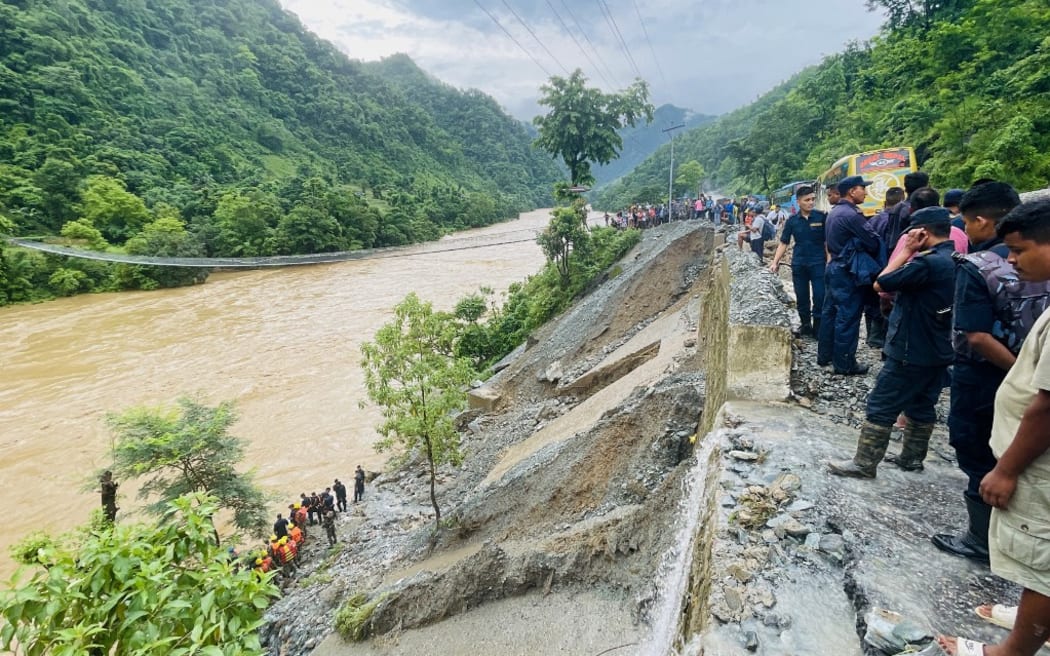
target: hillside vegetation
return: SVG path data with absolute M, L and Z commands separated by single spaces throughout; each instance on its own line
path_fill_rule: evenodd
M 668 136 L 662 130 L 679 125 L 684 125 L 686 130 L 703 125 L 715 120 L 715 116 L 700 114 L 669 104 L 665 104 L 655 109 L 653 120 L 648 123 L 643 122 L 619 131 L 623 141 L 623 149 L 619 157 L 608 164 L 594 166 L 592 171 L 597 187 L 607 184 L 632 171 L 651 154 L 662 146 L 668 143 Z
M 527 127 L 506 115 L 493 100 L 475 91 L 461 92 L 422 74 L 406 56 L 374 66 L 353 61 L 310 33 L 274 0 L 6 0 L 0 3 L 0 216 L 12 225 L 2 229 L 21 235 L 58 235 L 86 247 L 159 255 L 246 256 L 330 251 L 402 244 L 432 238 L 453 229 L 483 225 L 548 202 L 552 182 L 561 175 L 553 162 L 531 148 Z M 101 288 L 143 287 L 190 282 L 195 276 L 161 275 L 152 270 L 53 259 L 8 248 L 0 275 L 0 303 Z
M 710 175 L 704 186 L 728 192 L 767 192 L 793 180 L 816 177 L 842 155 L 887 146 L 912 145 L 936 188 L 967 187 L 974 179 L 989 177 L 1008 181 L 1022 189 L 1045 188 L 1050 180 L 1050 6 L 1043 0 L 957 0 L 902 3 L 894 0 L 873 0 L 872 5 L 886 10 L 889 19 L 880 34 L 868 44 L 855 44 L 802 73 L 754 103 L 682 136 L 676 143 L 676 161 L 698 160 Z M 629 202 L 661 199 L 665 193 L 668 155 L 663 148 L 618 183 L 598 192 L 593 201 L 598 208 L 613 209 Z

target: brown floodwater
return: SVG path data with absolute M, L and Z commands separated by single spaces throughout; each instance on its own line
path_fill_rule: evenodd
M 356 465 L 379 470 L 387 458 L 373 450 L 379 413 L 374 407 L 358 407 L 365 397 L 359 349 L 391 315 L 392 307 L 412 290 L 445 310 L 466 294 L 486 285 L 499 292 L 540 269 L 544 256 L 531 237 L 548 221 L 548 212 L 543 209 L 502 224 L 461 233 L 387 257 L 322 265 L 213 274 L 205 285 L 168 290 L 85 295 L 40 304 L 0 308 L 0 505 L 14 518 L 0 534 L 0 575 L 14 570 L 8 547 L 34 529 L 65 530 L 83 522 L 99 503 L 98 493 L 82 491 L 97 470 L 106 465 L 112 438 L 104 416 L 138 404 L 173 404 L 179 395 L 197 396 L 210 404 L 234 399 L 240 418 L 231 432 L 249 442 L 245 465 L 256 469 L 259 483 L 286 499 L 327 486 L 337 477 L 348 482 Z M 125 519 L 139 503 L 124 485 L 117 502 Z

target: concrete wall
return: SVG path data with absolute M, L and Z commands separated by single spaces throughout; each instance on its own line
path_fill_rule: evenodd
M 754 254 L 729 248 L 724 254 L 729 270 L 729 309 L 727 379 L 727 397 L 733 400 L 782 401 L 789 398 L 792 357 L 792 344 L 790 299 L 785 292 L 779 279 L 759 264 Z

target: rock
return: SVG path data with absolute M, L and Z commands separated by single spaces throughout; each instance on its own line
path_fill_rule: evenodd
M 729 456 L 737 460 L 748 462 L 756 462 L 759 458 L 759 454 L 748 451 L 735 450 L 729 452 Z
M 468 407 L 472 409 L 477 409 L 486 412 L 492 412 L 496 407 L 502 397 L 501 393 L 493 387 L 482 387 L 468 391 Z
M 819 533 L 814 532 L 807 535 L 805 542 L 805 547 L 815 550 L 819 549 L 820 541 L 822 537 Z
M 807 397 L 798 397 L 798 404 L 805 408 L 812 408 L 812 400 Z
M 819 548 L 823 552 L 831 554 L 843 554 L 845 547 L 845 542 L 841 536 L 836 534 L 828 534 L 820 537 Z
M 686 348 L 691 348 L 696 346 L 697 342 L 696 338 L 691 338 L 684 339 L 683 346 Z
M 784 473 L 777 477 L 770 487 L 780 489 L 786 492 L 793 492 L 799 490 L 801 487 L 801 481 L 800 477 L 792 473 Z
M 812 529 L 793 518 L 790 518 L 788 522 L 784 523 L 781 527 L 784 532 L 788 535 L 795 538 L 801 538 L 806 536 L 812 532 Z
M 800 499 L 791 503 L 786 509 L 789 512 L 800 512 L 808 510 L 814 507 L 814 503 L 804 500 Z
M 895 612 L 879 608 L 873 608 L 865 617 L 867 628 L 864 638 L 865 643 L 888 654 L 895 654 L 917 645 L 925 645 L 933 639 L 933 635 L 911 620 Z
M 727 606 L 732 613 L 738 613 L 744 608 L 745 596 L 742 589 L 730 587 L 723 587 L 723 592 Z
M 763 540 L 767 543 L 772 544 L 778 542 L 780 538 L 779 537 L 774 530 L 764 530 L 761 535 Z
M 753 631 L 747 631 L 744 636 L 745 640 L 745 647 L 748 651 L 753 652 L 757 651 L 759 644 L 757 633 Z
M 750 580 L 754 573 L 743 564 L 738 561 L 730 564 L 727 568 L 727 572 L 741 583 L 745 583 Z
M 767 521 L 767 527 L 776 529 L 783 526 L 789 522 L 795 520 L 792 516 L 786 513 L 781 514 L 776 516 Z
M 544 371 L 539 381 L 548 381 L 556 384 L 564 375 L 563 366 L 560 361 L 555 361 L 548 366 Z

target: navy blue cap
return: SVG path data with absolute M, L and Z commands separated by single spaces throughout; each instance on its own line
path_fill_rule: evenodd
M 951 220 L 951 213 L 946 208 L 935 206 L 921 209 L 910 215 L 909 220 L 909 229 L 927 226 L 937 226 L 946 227 L 950 226 Z
M 870 181 L 865 181 L 862 176 L 851 176 L 843 179 L 838 183 L 837 188 L 840 194 L 844 195 L 851 189 L 857 186 L 868 186 L 873 183 Z
M 950 189 L 944 194 L 943 203 L 944 207 L 954 206 L 958 206 L 961 202 L 963 196 L 965 192 L 961 189 Z

